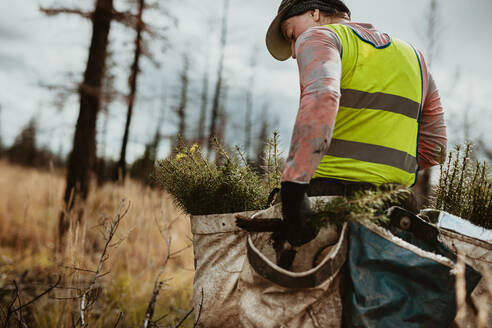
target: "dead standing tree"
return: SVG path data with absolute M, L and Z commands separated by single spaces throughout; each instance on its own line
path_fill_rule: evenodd
M 150 60 L 157 66 L 159 65 L 154 60 L 150 52 L 144 36 L 146 34 L 153 38 L 165 39 L 164 36 L 156 32 L 157 29 L 146 23 L 143 18 L 144 12 L 149 9 L 159 10 L 176 24 L 176 19 L 172 17 L 159 5 L 159 1 L 155 1 L 151 3 L 147 0 L 132 0 L 129 2 L 136 2 L 138 6 L 137 14 L 134 17 L 134 23 L 132 27 L 136 32 L 134 43 L 135 44 L 133 61 L 130 69 L 129 84 L 129 89 L 127 115 L 120 154 L 120 156 L 114 178 L 124 180 L 127 174 L 126 159 L 126 154 L 130 131 L 130 128 L 137 94 L 138 78 L 140 71 L 140 60 L 142 56 L 146 57 Z
M 177 146 L 178 139 L 181 138 L 183 142 L 186 142 L 186 132 L 187 128 L 186 124 L 188 99 L 189 82 L 190 59 L 189 55 L 185 52 L 182 57 L 183 59 L 183 66 L 182 70 L 180 74 L 181 90 L 180 91 L 179 102 L 176 108 L 173 109 L 178 118 L 178 127 L 177 136 L 173 146 Z M 173 147 L 173 151 L 175 147 Z
M 114 9 L 113 0 L 96 0 L 95 11 L 85 12 L 79 9 L 61 7 L 57 8 L 39 8 L 42 12 L 49 16 L 54 16 L 60 14 L 75 14 L 91 20 L 93 29 L 87 64 L 83 80 L 79 87 L 80 105 L 79 116 L 76 124 L 73 145 L 68 162 L 64 200 L 67 212 L 72 210 L 76 204 L 87 199 L 89 188 L 89 175 L 95 159 L 96 147 L 96 126 L 97 116 L 100 110 L 102 101 L 102 84 L 105 71 L 105 67 L 111 22 L 115 21 L 132 28 L 142 25 L 143 30 L 149 30 L 145 24 L 139 20 L 137 16 L 129 12 L 119 12 Z M 59 218 L 59 246 L 63 247 L 62 241 L 70 223 L 66 211 L 62 211 Z M 78 217 L 80 221 L 83 212 L 79 211 Z
M 207 33 L 206 38 L 207 38 L 206 45 L 205 68 L 202 85 L 200 113 L 198 123 L 198 128 L 196 138 L 197 143 L 202 147 L 205 142 L 205 123 L 207 116 L 208 99 L 209 87 L 209 68 L 210 54 L 209 33 Z M 209 24 L 209 30 L 211 30 L 211 24 Z
M 228 9 L 230 0 L 224 0 L 224 10 L 222 20 L 222 27 L 220 47 L 220 55 L 217 76 L 211 114 L 208 147 L 209 150 L 208 153 L 210 155 L 213 143 L 213 138 L 217 133 L 218 122 L 220 114 L 220 107 L 221 94 L 223 91 L 223 74 L 225 54 L 225 50 L 227 39 Z
M 117 65 L 114 54 L 111 48 L 111 40 L 106 59 L 106 67 L 102 84 L 101 105 L 100 111 L 103 115 L 103 123 L 97 128 L 96 135 L 97 144 L 96 145 L 97 150 L 96 153 L 96 162 L 94 166 L 94 170 L 96 174 L 98 187 L 102 187 L 104 184 L 112 179 L 112 174 L 111 167 L 115 165 L 110 161 L 106 159 L 107 154 L 108 136 L 108 129 L 110 118 L 110 106 L 117 96 L 121 96 L 121 94 L 116 90 L 115 85 L 116 76 L 114 72 Z
M 160 144 L 163 138 L 162 128 L 165 120 L 166 103 L 167 95 L 167 89 L 163 87 L 161 102 L 161 106 L 155 132 L 153 137 L 145 146 L 144 154 L 132 164 L 130 172 L 131 177 L 151 185 L 154 185 L 154 168 Z
M 65 13 L 81 15 L 92 20 L 92 35 L 87 64 L 82 83 L 79 87 L 80 105 L 79 116 L 76 124 L 72 150 L 69 156 L 68 163 L 64 199 L 67 209 L 70 210 L 78 200 L 87 198 L 89 186 L 89 172 L 95 157 L 96 122 L 101 103 L 100 95 L 105 66 L 107 48 L 109 41 L 109 35 L 111 20 L 114 15 L 113 0 L 97 0 L 95 10 L 87 13 L 77 9 L 61 8 L 40 8 L 44 13 L 50 16 Z M 59 220 L 59 242 L 62 247 L 61 240 L 69 226 L 67 215 L 62 210 Z
M 253 87 L 255 80 L 257 62 L 258 46 L 255 46 L 251 55 L 250 62 L 250 66 L 252 71 L 249 79 L 247 88 L 246 93 L 246 100 L 245 123 L 245 131 L 244 150 L 246 154 L 246 158 L 249 159 L 251 155 L 252 141 L 252 129 L 253 121 L 252 123 L 253 107 Z
M 216 131 L 216 136 L 219 141 L 219 142 L 224 143 L 224 141 L 226 137 L 226 130 L 229 117 L 226 107 L 227 97 L 229 89 L 226 83 L 223 83 L 223 89 L 221 95 L 220 105 L 218 117 L 218 127 Z
M 145 8 L 145 0 L 138 0 L 138 9 L 136 27 L 136 32 L 134 56 L 130 74 L 128 81 L 129 85 L 129 90 L 127 114 L 119 161 L 117 166 L 117 170 L 115 175 L 115 179 L 120 178 L 124 180 L 126 176 L 126 152 L 128 141 L 135 100 L 137 91 L 137 80 L 139 72 L 140 59 L 142 54 L 143 32 L 145 26 L 143 22 L 143 15 Z
M 268 103 L 264 103 L 262 110 L 261 121 L 261 125 L 257 135 L 255 145 L 256 143 L 255 155 L 254 153 L 255 158 L 254 160 L 257 168 L 261 168 L 262 163 L 264 163 L 265 152 L 265 148 L 268 141 L 269 135 L 269 131 L 271 127 L 268 111 Z

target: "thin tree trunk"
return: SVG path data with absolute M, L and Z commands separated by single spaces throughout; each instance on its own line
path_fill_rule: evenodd
M 139 72 L 139 63 L 142 52 L 142 39 L 143 29 L 142 18 L 145 7 L 145 0 L 139 0 L 139 6 L 137 18 L 137 23 L 135 45 L 134 58 L 129 79 L 129 87 L 130 91 L 128 99 L 128 104 L 127 115 L 121 150 L 115 178 L 124 180 L 127 172 L 126 167 L 126 153 L 130 130 L 130 126 L 132 118 L 137 89 L 137 79 Z
M 252 128 L 252 115 L 253 107 L 252 96 L 251 85 L 249 85 L 248 88 L 246 96 L 246 100 L 245 123 L 245 138 L 244 145 L 245 149 L 244 149 L 247 159 L 251 158 L 250 157 L 251 150 Z
M 109 113 L 107 108 L 104 112 L 104 118 L 101 135 L 101 142 L 100 155 L 96 159 L 96 165 L 97 183 L 98 187 L 102 187 L 107 180 L 106 154 L 107 142 L 108 129 L 109 119 Z
M 245 123 L 245 131 L 244 150 L 247 158 L 249 159 L 251 155 L 252 141 L 252 131 L 253 99 L 253 88 L 255 80 L 257 61 L 257 55 L 258 51 L 257 47 L 254 47 L 250 60 L 250 66 L 252 70 L 250 78 L 247 86 L 246 95 L 246 100 Z
M 227 37 L 227 17 L 229 4 L 229 0 L 224 0 L 224 11 L 222 21 L 221 46 L 221 51 L 217 76 L 217 80 L 216 82 L 211 115 L 210 124 L 209 140 L 208 144 L 209 154 L 211 153 L 212 144 L 213 142 L 212 138 L 217 135 L 217 127 L 219 115 L 220 107 L 220 103 L 222 87 L 223 79 L 223 70 L 225 54 L 225 49 Z
M 182 137 L 184 141 L 186 138 L 186 131 L 187 125 L 186 127 L 187 110 L 188 94 L 189 78 L 189 74 L 190 60 L 188 55 L 184 53 L 183 59 L 184 63 L 183 64 L 183 70 L 180 77 L 181 83 L 180 101 L 176 111 L 179 120 L 178 123 L 178 137 Z
M 268 131 L 270 128 L 268 109 L 267 105 L 265 105 L 262 111 L 261 120 L 261 125 L 260 129 L 256 138 L 256 145 L 255 160 L 257 167 L 261 167 L 264 161 L 264 157 L 265 147 L 268 140 Z
M 73 147 L 69 157 L 67 171 L 64 201 L 68 210 L 72 209 L 75 203 L 79 200 L 86 200 L 89 188 L 89 175 L 95 156 L 96 140 L 96 127 L 97 115 L 100 108 L 100 102 L 101 88 L 105 67 L 106 52 L 109 41 L 108 39 L 113 8 L 113 0 L 97 0 L 94 14 L 92 18 L 93 26 L 92 36 L 88 60 L 83 82 L 80 88 L 80 107 L 79 116 L 76 125 L 73 143 Z M 62 210 L 59 219 L 59 238 L 60 246 L 62 246 L 62 240 L 69 226 L 68 218 Z
M 165 120 L 168 101 L 168 93 L 167 84 L 163 83 L 161 96 L 160 103 L 159 116 L 155 134 L 154 135 L 153 146 L 155 150 L 156 156 L 156 160 L 157 158 L 157 153 L 161 142 L 163 137 L 163 134 L 162 129 L 164 125 Z
M 205 137 L 205 124 L 207 111 L 208 99 L 209 80 L 208 61 L 208 55 L 207 57 L 206 69 L 203 78 L 203 83 L 201 97 L 201 105 L 199 119 L 198 124 L 197 143 L 201 146 L 203 146 Z
M 223 90 L 221 94 L 220 109 L 218 117 L 218 123 L 217 134 L 216 136 L 218 140 L 222 143 L 225 139 L 227 123 L 228 123 L 228 114 L 226 108 L 226 106 L 228 89 L 224 84 L 223 89 Z

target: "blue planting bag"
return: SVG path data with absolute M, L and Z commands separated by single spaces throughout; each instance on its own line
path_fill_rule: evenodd
M 438 229 L 417 217 L 401 209 L 397 208 L 392 210 L 391 223 L 385 229 L 369 224 L 350 223 L 349 248 L 347 262 L 348 272 L 344 295 L 344 319 L 346 327 L 449 327 L 456 316 L 455 276 L 452 272 L 457 257 L 438 241 Z M 482 277 L 479 273 L 467 265 L 465 273 L 468 297 Z

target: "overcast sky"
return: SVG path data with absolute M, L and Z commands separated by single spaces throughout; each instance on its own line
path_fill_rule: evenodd
M 37 119 L 40 130 L 39 144 L 66 153 L 70 150 L 74 126 L 78 113 L 78 97 L 72 97 L 60 111 L 53 106 L 53 92 L 45 90 L 40 84 L 61 84 L 69 87 L 80 80 L 85 66 L 91 31 L 90 23 L 82 18 L 71 16 L 48 18 L 38 13 L 39 4 L 77 6 L 90 10 L 93 0 L 0 0 L 0 132 L 4 143 L 10 145 L 21 128 L 33 117 Z M 492 2 L 488 0 L 459 1 L 453 0 L 440 0 L 440 27 L 439 54 L 434 60 L 431 70 L 440 89 L 447 114 L 451 140 L 457 143 L 463 141 L 462 121 L 467 111 L 474 128 L 470 131 L 472 137 L 483 136 L 488 143 L 492 142 L 488 129 L 492 119 L 492 68 L 490 64 L 492 24 Z M 256 56 L 258 63 L 253 86 L 255 123 L 267 110 L 281 135 L 283 149 L 287 148 L 297 109 L 299 93 L 297 66 L 293 60 L 278 62 L 270 56 L 264 44 L 265 31 L 276 12 L 280 1 L 262 0 L 231 0 L 229 15 L 229 32 L 225 71 L 229 95 L 226 107 L 232 127 L 226 133 L 240 144 L 243 139 L 244 105 L 245 91 L 253 72 L 250 65 L 251 57 Z M 196 127 L 202 76 L 207 65 L 210 71 L 213 86 L 218 58 L 219 30 L 223 4 L 222 0 L 170 0 L 168 6 L 171 13 L 180 23 L 176 26 L 170 25 L 167 35 L 169 39 L 166 51 L 162 51 L 162 44 L 156 41 L 151 44 L 156 60 L 161 63 L 159 69 L 144 59 L 140 78 L 139 95 L 129 145 L 129 161 L 133 160 L 143 152 L 143 147 L 155 131 L 160 107 L 176 105 L 179 88 L 178 75 L 182 65 L 182 53 L 187 52 L 191 55 L 190 127 Z M 429 0 L 347 0 L 354 21 L 372 23 L 378 28 L 398 38 L 406 40 L 424 52 L 426 35 L 424 27 Z M 111 40 L 116 62 L 117 87 L 120 91 L 127 92 L 126 80 L 132 55 L 133 32 L 112 23 Z M 119 151 L 126 109 L 122 102 L 115 102 L 110 109 L 107 156 L 116 157 Z M 175 119 L 168 109 L 162 132 L 169 134 L 176 133 Z M 157 25 L 163 26 L 169 24 L 165 18 L 149 14 L 147 18 Z M 161 148 L 161 157 L 169 150 L 165 143 Z M 100 115 L 100 125 L 105 117 Z M 115 0 L 116 6 L 123 0 Z

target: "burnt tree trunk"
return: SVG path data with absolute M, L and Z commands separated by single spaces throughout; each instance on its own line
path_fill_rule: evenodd
M 79 116 L 76 125 L 73 143 L 73 147 L 69 157 L 67 171 L 64 201 L 68 210 L 72 209 L 75 203 L 79 200 L 84 200 L 87 198 L 89 186 L 89 175 L 95 156 L 95 152 L 96 144 L 95 140 L 96 134 L 96 122 L 101 100 L 100 98 L 102 81 L 105 69 L 105 63 L 107 47 L 109 42 L 108 38 L 109 34 L 113 8 L 113 0 L 97 0 L 95 10 L 92 17 L 93 29 L 87 64 L 83 82 L 79 89 L 80 99 L 80 107 Z M 68 218 L 62 210 L 59 219 L 59 241 L 61 242 L 69 226 Z
M 229 0 L 224 0 L 224 11 L 222 21 L 221 44 L 221 50 L 217 75 L 217 78 L 213 100 L 210 122 L 209 138 L 208 147 L 210 156 L 213 141 L 213 137 L 217 135 L 217 127 L 220 111 L 220 102 L 222 89 L 223 79 L 223 69 L 224 65 L 225 49 L 227 37 L 227 15 L 229 4 Z
M 253 87 L 255 83 L 255 77 L 257 62 L 257 57 L 258 51 L 257 47 L 254 47 L 250 60 L 250 66 L 252 70 L 250 78 L 248 82 L 246 93 L 246 100 L 245 123 L 245 130 L 244 149 L 247 159 L 250 159 L 251 155 L 252 141 L 252 129 L 253 121 L 252 123 L 253 107 Z
M 120 156 L 115 175 L 116 180 L 120 178 L 124 180 L 127 172 L 126 167 L 126 152 L 129 136 L 131 120 L 132 120 L 134 106 L 137 90 L 137 79 L 139 72 L 139 63 L 142 52 L 143 22 L 142 18 L 145 7 L 145 0 L 138 0 L 139 6 L 137 17 L 137 21 L 135 45 L 134 58 L 131 68 L 131 71 L 129 79 L 129 91 L 127 115 Z
M 202 89 L 201 98 L 201 103 L 199 119 L 198 123 L 197 142 L 200 146 L 203 146 L 205 137 L 205 124 L 207 113 L 208 97 L 209 81 L 208 60 L 207 60 L 205 73 L 204 73 Z
M 223 89 L 221 94 L 220 107 L 219 113 L 218 116 L 218 126 L 216 130 L 216 136 L 219 142 L 223 143 L 226 137 L 225 135 L 226 133 L 226 129 L 228 121 L 228 115 L 226 107 L 228 89 L 227 86 L 223 85 Z
M 268 132 L 270 128 L 269 116 L 268 111 L 268 106 L 269 105 L 265 104 L 262 109 L 261 122 L 261 126 L 256 137 L 255 165 L 260 168 L 264 162 L 265 152 L 265 147 L 268 141 Z
M 187 111 L 188 96 L 189 80 L 189 74 L 190 60 L 188 55 L 184 53 L 183 58 L 183 70 L 180 76 L 181 84 L 181 88 L 179 105 L 176 109 L 176 113 L 178 117 L 178 133 L 177 131 L 178 138 L 182 138 L 184 142 L 186 139 L 186 133 L 187 125 L 186 127 Z
M 247 160 L 248 158 L 249 160 L 251 151 L 252 127 L 252 120 L 253 102 L 253 98 L 251 88 L 251 84 L 249 84 L 248 89 L 246 95 L 246 100 L 245 123 L 245 132 L 244 149 L 246 156 Z

